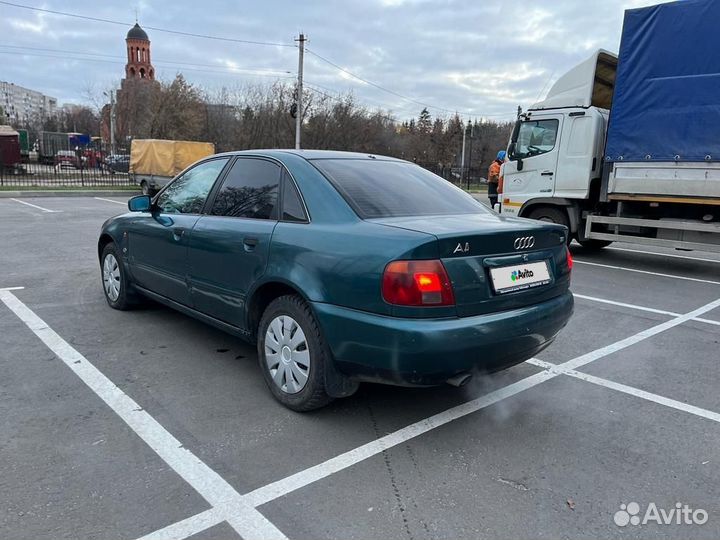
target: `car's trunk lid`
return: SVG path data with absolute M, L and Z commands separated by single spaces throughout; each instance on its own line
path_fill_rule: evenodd
M 561 226 L 487 213 L 444 216 L 384 218 L 370 220 L 378 224 L 432 234 L 436 239 L 438 257 L 443 263 L 452 282 L 459 316 L 467 316 L 516 308 L 540 302 L 561 294 L 568 287 L 569 273 L 567 269 L 565 244 L 567 229 Z M 527 279 L 527 285 L 503 288 L 502 279 L 508 279 L 514 269 L 523 276 L 534 271 L 534 276 Z M 546 264 L 548 279 L 538 280 L 545 273 Z M 494 282 L 491 269 L 496 269 Z

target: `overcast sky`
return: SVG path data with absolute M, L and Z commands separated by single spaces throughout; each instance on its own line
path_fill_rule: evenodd
M 624 9 L 657 3 L 652 0 L 554 0 L 537 1 L 464 0 L 377 0 L 307 1 L 275 0 L 230 2 L 218 0 L 165 0 L 130 2 L 77 0 L 73 2 L 13 0 L 15 3 L 128 23 L 127 26 L 83 20 L 0 4 L 0 79 L 44 92 L 64 102 L 86 103 L 89 88 L 96 94 L 119 83 L 124 74 L 125 35 L 134 21 L 136 8 L 141 26 L 256 41 L 292 44 L 300 29 L 309 36 L 308 49 L 361 77 L 413 100 L 408 100 L 363 83 L 310 54 L 306 54 L 305 81 L 327 93 L 353 92 L 359 102 L 373 108 L 381 107 L 401 118 L 416 116 L 425 103 L 433 116 L 448 116 L 448 111 L 457 111 L 464 116 L 512 119 L 518 104 L 527 108 L 564 72 L 599 48 L 618 51 Z M 297 48 L 244 44 L 188 37 L 147 29 L 158 79 L 170 79 L 180 70 L 189 81 L 211 91 L 248 83 L 271 82 L 279 77 L 294 77 L 297 71 Z

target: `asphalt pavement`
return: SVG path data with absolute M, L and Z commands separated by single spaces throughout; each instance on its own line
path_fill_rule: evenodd
M 0 199 L 0 463 L 0 535 L 3 539 L 88 538 L 98 539 L 173 538 L 409 539 L 450 538 L 720 538 L 720 255 L 620 245 L 595 253 L 573 245 L 576 313 L 554 344 L 531 361 L 457 388 L 411 389 L 365 384 L 356 395 L 309 414 L 292 413 L 275 402 L 264 385 L 253 346 L 155 303 L 127 313 L 110 309 L 103 298 L 96 244 L 102 221 L 126 210 L 122 197 Z M 706 512 L 707 521 L 688 523 L 623 523 L 633 517 L 643 518 L 653 505 L 667 514 L 679 504 Z

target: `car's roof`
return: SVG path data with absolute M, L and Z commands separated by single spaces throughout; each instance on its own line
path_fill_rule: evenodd
M 281 159 L 284 155 L 293 154 L 308 160 L 331 159 L 364 159 L 366 160 L 377 159 L 397 161 L 403 161 L 396 158 L 380 155 L 352 152 L 328 150 L 307 150 L 285 149 L 259 149 L 255 150 L 248 150 L 227 152 L 217 155 L 261 155 L 275 157 Z

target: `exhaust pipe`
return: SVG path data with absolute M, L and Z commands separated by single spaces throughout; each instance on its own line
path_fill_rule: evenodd
M 464 372 L 466 373 L 461 373 L 450 378 L 446 380 L 447 383 L 455 387 L 460 387 L 464 385 L 472 378 L 472 374 L 468 372 Z

